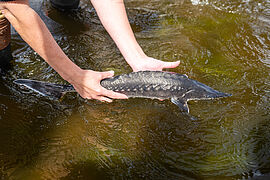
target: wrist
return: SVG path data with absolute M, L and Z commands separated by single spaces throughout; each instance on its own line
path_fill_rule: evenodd
M 83 69 L 82 69 L 78 66 L 72 62 L 70 61 L 68 61 L 67 64 L 64 65 L 57 69 L 57 71 L 62 78 L 72 84 L 76 82 L 78 78 L 81 79 L 80 77 L 83 73 Z
M 123 56 L 129 65 L 132 66 L 137 64 L 141 62 L 141 61 L 145 61 L 143 60 L 148 57 L 143 51 L 140 47 L 136 48 L 130 49 L 123 51 L 121 51 Z

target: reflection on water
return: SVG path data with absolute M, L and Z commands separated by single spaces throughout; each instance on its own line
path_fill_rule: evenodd
M 216 89 L 233 94 L 232 98 L 210 101 L 190 102 L 191 115 L 182 114 L 171 102 L 145 99 L 116 100 L 110 104 L 84 100 L 75 93 L 68 94 L 59 102 L 51 101 L 32 92 L 15 86 L 11 81 L 17 78 L 28 78 L 60 83 L 66 83 L 35 52 L 24 43 L 16 32 L 13 32 L 12 40 L 13 54 L 13 69 L 0 78 L 0 178 L 5 179 L 247 179 L 251 177 L 268 177 L 270 172 L 269 133 L 270 105 L 270 34 L 270 2 L 261 0 L 254 1 L 170 0 L 127 0 L 126 4 L 130 22 L 138 40 L 149 56 L 168 61 L 181 60 L 181 65 L 172 71 L 183 73 Z M 131 70 L 102 26 L 91 4 L 86 0 L 81 1 L 81 9 L 70 13 L 59 12 L 52 8 L 47 0 L 43 1 L 31 1 L 32 6 L 37 11 L 48 26 L 60 46 L 76 64 L 82 67 L 102 71 L 113 69 L 117 74 L 130 72 Z

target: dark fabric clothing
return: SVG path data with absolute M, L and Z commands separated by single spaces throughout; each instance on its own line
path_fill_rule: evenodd
M 10 69 L 11 66 L 10 61 L 12 60 L 12 56 L 10 43 L 10 29 L 9 22 L 4 18 L 5 19 L 0 19 L 0 30 L 6 33 L 1 33 L 0 36 L 0 41 L 1 39 L 0 46 L 0 75 L 1 75 L 5 72 Z M 0 4 L 2 2 L 11 2 L 16 0 L 0 0 Z M 8 22 L 8 24 L 6 23 L 4 22 Z M 8 28 L 9 30 L 7 30 Z M 7 43 L 9 44 L 6 44 Z
M 11 45 L 9 44 L 7 47 L 1 50 L 0 51 L 0 76 L 4 74 L 6 72 L 11 68 L 12 68 L 12 64 L 10 62 L 12 59 Z
M 79 5 L 80 1 L 81 0 L 50 0 L 51 3 L 53 7 L 54 7 L 60 10 L 68 10 L 77 9 Z

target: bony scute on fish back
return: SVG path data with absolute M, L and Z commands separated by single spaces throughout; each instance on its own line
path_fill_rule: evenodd
M 208 86 L 195 80 L 189 78 L 185 75 L 174 73 L 158 71 L 141 71 L 125 74 L 119 75 L 111 78 L 103 79 L 100 85 L 107 89 L 123 93 L 129 97 L 135 97 L 157 99 L 171 99 L 171 101 L 179 107 L 182 111 L 189 112 L 189 110 L 187 102 L 191 100 L 198 100 L 213 99 L 231 96 L 231 94 L 228 94 L 215 90 Z M 25 86 L 43 95 L 51 97 L 53 99 L 57 99 L 64 95 L 66 92 L 75 91 L 74 87 L 71 85 L 66 85 L 56 84 L 32 80 L 26 79 L 20 79 L 13 81 L 18 84 Z

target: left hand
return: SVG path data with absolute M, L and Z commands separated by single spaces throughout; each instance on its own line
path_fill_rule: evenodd
M 177 67 L 180 63 L 180 61 L 172 62 L 167 62 L 155 59 L 151 57 L 145 57 L 141 59 L 131 64 L 130 62 L 130 65 L 134 72 L 148 70 L 157 71 L 161 71 L 165 68 L 173 68 Z

